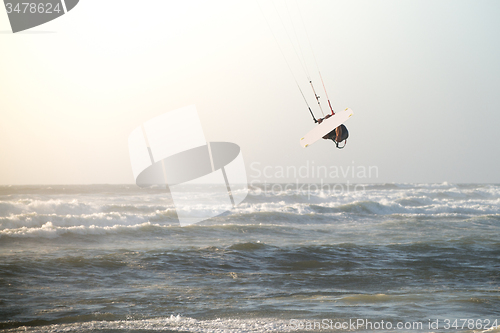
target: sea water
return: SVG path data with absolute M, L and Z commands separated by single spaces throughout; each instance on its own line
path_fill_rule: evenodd
M 140 189 L 134 185 L 0 186 L 0 328 L 8 332 L 77 332 L 86 331 L 109 332 L 246 332 L 413 331 L 417 332 L 486 331 L 500 324 L 500 184 L 445 184 L 368 184 L 323 188 L 310 184 L 271 184 L 252 186 L 246 200 L 231 211 L 197 224 L 182 228 L 177 222 L 176 208 L 196 213 L 218 207 L 175 207 L 167 190 L 160 188 Z M 199 193 L 194 189 L 189 195 L 213 195 L 206 189 Z

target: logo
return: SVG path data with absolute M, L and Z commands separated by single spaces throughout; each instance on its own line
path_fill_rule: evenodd
M 74 8 L 78 4 L 79 0 L 16 0 L 4 0 L 5 7 L 7 12 L 13 33 L 29 29 L 55 19 L 65 14 Z
M 188 106 L 161 115 L 151 119 L 132 131 L 128 139 L 130 159 L 133 172 L 137 186 L 143 187 L 155 185 L 166 186 L 172 197 L 181 226 L 187 226 L 219 215 L 231 209 L 243 201 L 248 193 L 248 183 L 243 159 L 240 147 L 234 143 L 226 142 L 206 142 L 200 120 L 195 106 Z

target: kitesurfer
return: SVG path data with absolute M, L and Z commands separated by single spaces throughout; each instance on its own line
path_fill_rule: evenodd
M 323 139 L 327 140 L 330 139 L 336 143 L 338 149 L 339 148 L 344 148 L 338 146 L 339 143 L 347 139 L 349 134 L 347 128 L 342 124 L 324 136 L 323 135 Z M 317 122 L 320 124 L 326 119 L 330 118 L 333 115 L 329 114 L 323 118 L 319 118 Z

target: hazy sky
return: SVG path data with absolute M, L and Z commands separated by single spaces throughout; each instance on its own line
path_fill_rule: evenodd
M 499 126 L 500 122 L 500 1 L 379 1 L 289 0 L 286 7 L 282 0 L 173 1 L 157 0 L 135 3 L 116 0 L 82 0 L 72 11 L 58 19 L 22 33 L 12 34 L 6 12 L 0 8 L 0 184 L 51 184 L 134 183 L 129 158 L 127 141 L 129 133 L 143 122 L 162 113 L 192 104 L 196 104 L 207 141 L 228 141 L 240 144 L 250 180 L 295 181 L 295 177 L 283 178 L 279 170 L 303 167 L 300 182 L 321 180 L 313 177 L 310 171 L 322 165 L 340 176 L 321 177 L 326 182 L 500 182 Z M 309 71 L 326 110 L 326 101 L 297 8 L 298 4 L 334 109 L 351 108 L 355 114 L 346 124 L 350 132 L 346 149 L 336 150 L 333 143 L 322 140 L 304 150 L 298 140 L 315 126 L 271 31 L 276 37 L 310 103 L 314 107 L 313 95 L 279 17 L 295 42 L 292 21 Z M 376 167 L 378 174 L 355 176 L 347 167 L 359 170 Z M 277 178 L 269 179 L 263 176 L 264 170 Z M 320 116 L 317 106 L 312 109 Z

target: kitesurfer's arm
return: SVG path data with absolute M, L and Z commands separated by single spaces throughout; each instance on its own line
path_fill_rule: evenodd
M 324 118 L 320 118 L 317 120 L 318 124 L 321 124 L 323 120 L 327 119 L 331 117 L 331 114 L 326 115 Z

